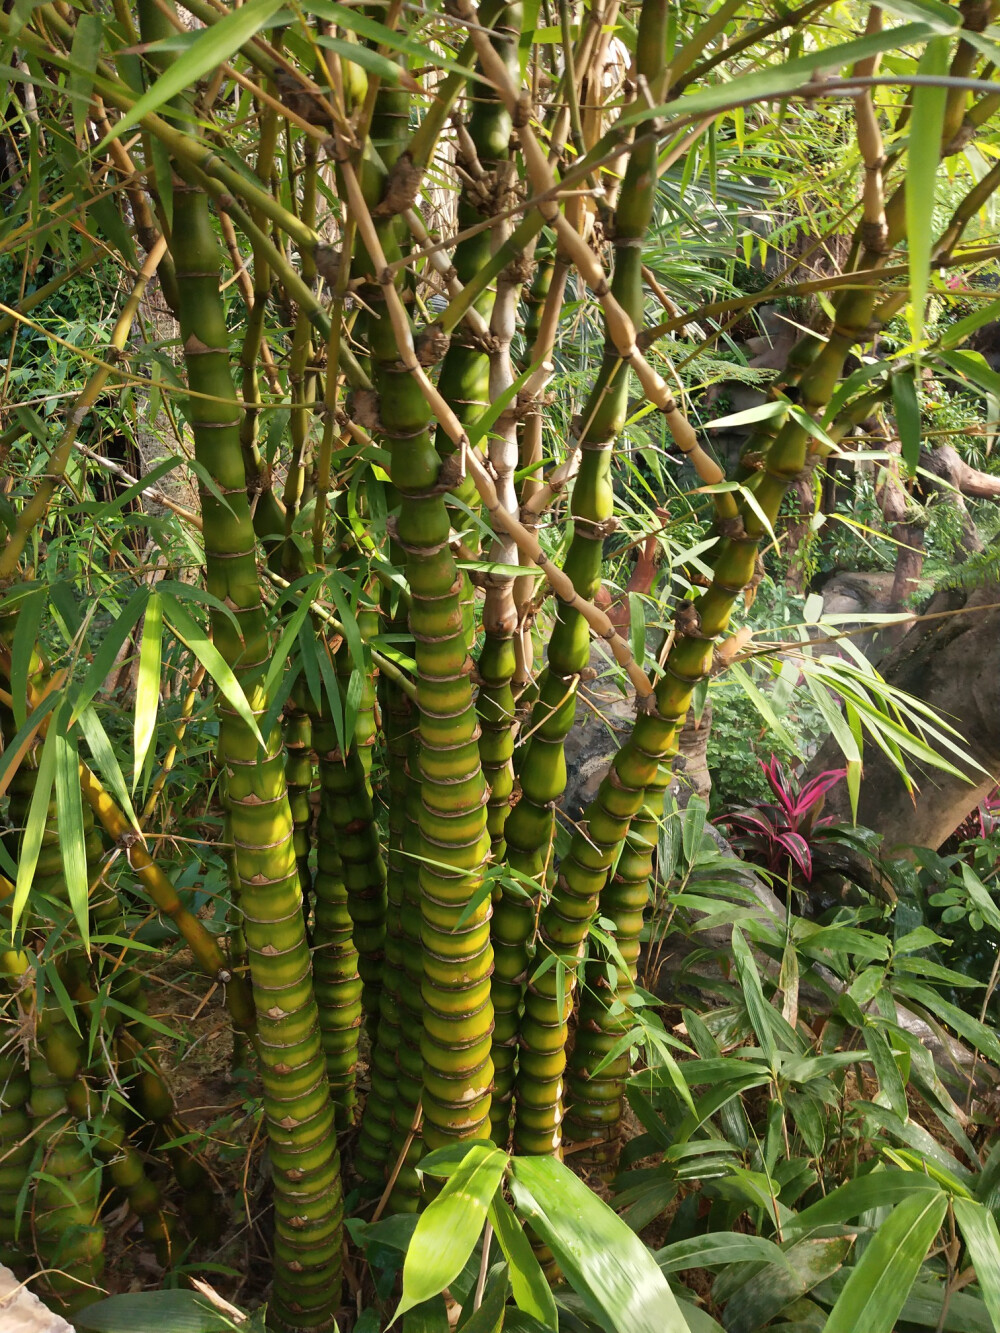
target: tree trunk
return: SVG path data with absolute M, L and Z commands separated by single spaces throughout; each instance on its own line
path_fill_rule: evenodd
M 925 701 L 961 734 L 961 744 L 985 772 L 968 769 L 970 782 L 939 770 L 926 770 L 911 760 L 908 766 L 918 788 L 911 797 L 888 758 L 871 743 L 866 744 L 857 822 L 883 833 L 885 850 L 915 845 L 938 847 L 997 783 L 1000 772 L 1000 675 L 996 667 L 1000 647 L 1000 585 L 993 581 L 968 593 L 957 589 L 937 594 L 924 613 L 959 612 L 916 623 L 897 648 L 879 665 L 885 680 Z M 830 737 L 810 763 L 808 777 L 842 763 L 837 744 Z M 828 795 L 826 813 L 836 818 L 850 820 L 849 798 L 842 786 Z

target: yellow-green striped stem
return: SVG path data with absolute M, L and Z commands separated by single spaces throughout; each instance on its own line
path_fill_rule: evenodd
M 496 1020 L 494 1061 L 498 1071 L 493 1117 L 495 1142 L 506 1143 L 514 1074 L 518 1012 L 531 935 L 554 837 L 553 811 L 566 786 L 564 743 L 575 719 L 578 682 L 590 659 L 590 626 L 576 608 L 559 603 L 548 649 L 547 666 L 531 716 L 530 738 L 519 760 L 520 799 L 507 820 L 506 835 L 510 866 L 539 885 L 534 899 L 510 888 L 504 892 L 494 923 L 496 966 L 493 991 Z M 611 475 L 614 444 L 623 427 L 628 403 L 629 375 L 607 332 L 607 342 L 601 370 L 585 405 L 579 441 L 581 460 L 570 506 L 574 529 L 564 568 L 579 596 L 591 602 L 600 588 L 604 539 L 614 528 L 614 498 Z M 642 241 L 651 218 L 657 182 L 655 141 L 643 138 L 634 145 L 625 175 L 614 226 L 615 262 L 611 292 L 635 324 L 641 322 L 644 302 L 641 257 Z M 637 41 L 638 70 L 654 87 L 666 64 L 667 8 L 663 0 L 648 0 L 642 10 Z
M 759 543 L 773 525 L 786 490 L 804 468 L 811 437 L 793 418 L 782 426 L 760 470 L 751 481 L 756 506 L 744 503 L 738 516 L 724 525 L 711 583 L 682 613 L 675 624 L 675 638 L 651 706 L 640 713 L 628 742 L 617 754 L 562 863 L 540 920 L 538 964 L 553 954 L 564 963 L 557 981 L 555 966 L 534 975 L 526 990 L 516 1091 L 515 1146 L 524 1153 L 558 1153 L 561 1147 L 562 1099 L 566 1042 L 577 972 L 587 936 L 609 870 L 629 832 L 632 819 L 644 808 L 648 789 L 677 752 L 679 734 L 696 687 L 710 672 L 714 642 L 727 631 L 734 604 L 752 578 Z M 836 324 L 828 342 L 801 377 L 799 399 L 806 412 L 817 417 L 831 399 L 851 346 L 868 336 L 875 292 L 847 292 L 838 305 Z
M 333 1111 L 320 1039 L 279 730 L 266 738 L 264 753 L 244 720 L 220 700 L 220 752 L 257 1014 L 257 1048 L 264 1088 L 264 1105 L 275 1184 L 275 1317 L 291 1328 L 320 1328 L 328 1325 L 339 1298 L 342 1197 Z M 203 396 L 189 399 L 196 458 L 213 484 L 201 493 L 208 587 L 233 615 L 213 614 L 213 637 L 222 656 L 246 685 L 255 715 L 263 717 L 267 704 L 250 680 L 270 656 L 240 440 L 240 409 L 233 390 L 225 313 L 219 290 L 219 248 L 203 192 L 176 180 L 172 248 L 177 276 L 181 337 L 190 388 Z
M 320 790 L 320 813 L 317 828 L 317 865 L 314 889 L 313 972 L 327 1072 L 337 1112 L 338 1128 L 347 1128 L 355 1119 L 358 1047 L 362 1015 L 362 982 L 359 975 L 358 956 L 339 846 L 339 832 L 332 815 L 333 785 L 328 779 L 328 769 L 340 767 L 334 755 L 337 746 L 336 729 L 328 712 L 313 712 L 312 729 L 319 762 Z

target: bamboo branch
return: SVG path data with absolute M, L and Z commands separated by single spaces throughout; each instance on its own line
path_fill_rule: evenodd
M 619 665 L 625 669 L 640 699 L 651 697 L 652 687 L 645 673 L 636 662 L 630 648 L 603 611 L 577 594 L 570 578 L 549 559 L 535 536 L 500 503 L 492 477 L 469 444 L 469 439 L 459 420 L 428 377 L 415 352 L 408 316 L 393 282 L 377 232 L 353 169 L 349 163 L 342 163 L 342 170 L 351 211 L 378 277 L 395 335 L 402 363 L 418 384 L 431 411 L 456 446 L 492 519 L 515 543 L 520 554 L 540 569 L 558 597 L 582 615 L 597 635 L 608 643 Z

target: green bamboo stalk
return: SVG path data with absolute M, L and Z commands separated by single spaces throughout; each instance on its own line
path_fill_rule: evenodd
M 756 505 L 742 504 L 738 518 L 721 523 L 722 536 L 710 586 L 684 607 L 675 622 L 675 638 L 651 707 L 639 714 L 631 738 L 616 756 L 563 861 L 540 920 L 537 958 L 541 964 L 552 955 L 563 965 L 536 972 L 527 986 L 516 1091 L 515 1147 L 522 1152 L 557 1153 L 561 1150 L 562 1095 L 568 1023 L 580 959 L 608 872 L 663 765 L 671 763 L 695 688 L 711 671 L 713 644 L 727 631 L 734 604 L 752 578 L 758 545 L 775 521 L 785 491 L 804 468 L 812 437 L 796 419 L 782 425 L 761 468 L 750 481 Z M 822 350 L 800 376 L 799 401 L 808 414 L 819 417 L 833 394 L 850 348 L 870 337 L 875 291 L 846 292 L 838 304 L 834 329 Z
M 403 853 L 406 824 L 406 805 L 409 783 L 407 767 L 410 736 L 415 727 L 414 711 L 408 698 L 392 681 L 381 679 L 382 707 L 388 775 L 387 919 L 380 1020 L 372 1050 L 371 1081 L 355 1155 L 355 1165 L 363 1179 L 372 1184 L 381 1184 L 385 1178 L 393 1135 L 393 1124 L 397 1092 L 399 1051 L 402 1038 L 403 987 L 406 974 L 407 941 L 402 920 L 407 861 Z M 419 1062 L 419 1019 L 411 1025 L 417 1036 L 416 1053 Z
M 513 761 L 515 709 L 511 685 L 516 667 L 514 637 L 518 621 L 511 575 L 493 573 L 488 578 L 483 609 L 484 642 L 478 664 L 480 683 L 477 705 L 481 723 L 480 754 L 489 794 L 487 817 L 493 863 L 502 863 L 505 855 L 504 829 L 510 809 L 514 785 Z M 488 370 L 488 397 L 494 403 L 512 388 L 516 376 L 511 354 L 520 288 L 530 269 L 529 256 L 522 255 L 499 274 L 490 321 L 491 341 Z M 470 121 L 470 133 L 481 163 L 492 173 L 498 203 L 516 182 L 516 169 L 510 158 L 511 118 L 495 93 Z M 494 473 L 498 497 L 508 510 L 516 514 L 518 505 L 514 476 L 518 460 L 517 415 L 513 403 L 493 424 L 487 453 Z M 495 20 L 493 45 L 503 57 L 513 78 L 519 73 L 518 44 L 522 20 L 521 4 L 508 4 Z M 497 564 L 517 564 L 517 548 L 507 534 L 497 533 L 487 557 Z M 511 227 L 502 222 L 494 233 L 493 248 L 499 248 Z
M 448 545 L 450 525 L 441 460 L 432 443 L 428 411 L 421 388 L 402 362 L 383 284 L 394 285 L 381 260 L 395 261 L 400 251 L 391 223 L 379 218 L 374 241 L 366 229 L 366 248 L 370 248 L 368 270 L 376 279 L 363 290 L 370 310 L 369 339 L 384 437 L 390 450 L 390 475 L 402 502 L 394 533 L 405 555 L 410 595 L 410 626 L 415 642 L 420 729 L 420 805 L 418 818 L 422 847 L 419 878 L 423 964 L 423 1143 L 429 1148 L 487 1133 L 492 1066 L 488 1053 L 493 1014 L 488 992 L 493 959 L 489 936 L 490 902 L 479 894 L 488 842 L 485 824 L 485 789 L 476 741 L 478 726 L 473 701 L 462 609 L 462 580 Z M 384 188 L 384 179 L 366 163 L 362 202 L 347 167 L 343 172 L 352 207 L 376 207 Z M 397 101 L 381 100 L 378 113 L 402 119 Z
M 317 828 L 317 867 L 316 871 L 313 942 L 313 971 L 327 1072 L 337 1114 L 338 1128 L 345 1129 L 354 1122 L 356 1103 L 356 1079 L 359 1034 L 362 1018 L 362 984 L 358 968 L 358 951 L 355 943 L 336 825 L 331 814 L 331 787 L 326 770 L 337 767 L 337 761 L 328 757 L 337 750 L 336 730 L 324 702 L 324 709 L 312 712 L 313 739 L 318 756 L 320 779 L 320 813 Z
M 285 773 L 294 831 L 294 845 L 300 888 L 302 893 L 304 916 L 308 919 L 312 885 L 312 876 L 309 863 L 310 858 L 312 817 L 311 794 L 314 776 L 311 721 L 304 701 L 305 690 L 298 680 L 284 709 L 282 730 L 285 750 Z
M 29 1210 L 30 1231 L 35 1256 L 46 1271 L 37 1285 L 46 1300 L 69 1313 L 100 1297 L 104 1260 L 104 1229 L 99 1218 L 102 1177 L 101 1165 L 94 1160 L 90 1138 L 81 1136 L 67 1104 L 67 1092 L 80 1071 L 79 1038 L 60 1012 L 43 1014 L 40 1032 L 44 1052 L 33 1055 L 29 1061 L 30 1111 L 36 1122 L 35 1144 L 41 1155 Z
M 576 608 L 560 603 L 548 648 L 547 663 L 531 718 L 530 738 L 520 761 L 520 797 L 505 825 L 510 868 L 538 885 L 534 898 L 525 895 L 520 883 L 506 888 L 496 913 L 493 930 L 496 955 L 493 995 L 496 1016 L 494 1063 L 498 1067 L 493 1116 L 495 1141 L 506 1144 L 513 1085 L 518 1013 L 531 936 L 549 862 L 554 832 L 554 809 L 566 785 L 564 742 L 575 720 L 577 687 L 590 658 L 590 627 Z M 608 332 L 603 364 L 583 410 L 580 437 L 581 462 L 570 505 L 574 530 L 564 568 L 579 596 L 591 601 L 600 588 L 604 539 L 615 527 L 611 469 L 614 444 L 624 425 L 628 402 L 629 377 Z M 615 263 L 611 292 L 635 324 L 642 324 L 644 300 L 640 245 L 651 218 L 657 182 L 655 141 L 639 140 L 629 158 L 614 225 Z M 638 71 L 655 90 L 660 88 L 666 63 L 667 7 L 661 0 L 648 0 L 641 12 L 637 42 Z
M 264 1109 L 275 1188 L 275 1271 L 272 1310 L 277 1323 L 293 1329 L 329 1326 L 339 1301 L 343 1204 L 333 1110 L 320 1041 L 279 730 L 266 737 L 262 755 L 256 735 L 235 711 L 218 703 L 226 812 L 230 823 L 250 967 L 257 1008 L 257 1050 L 264 1090 Z M 196 458 L 213 484 L 201 492 L 208 587 L 233 615 L 213 614 L 213 636 L 220 653 L 247 688 L 255 716 L 263 716 L 267 703 L 251 680 L 270 655 L 240 437 L 241 415 L 230 372 L 229 337 L 220 289 L 220 252 L 204 193 L 184 178 L 173 183 L 174 213 L 171 251 L 176 268 L 180 331 L 191 397 L 190 412 Z M 149 0 L 140 0 L 142 38 L 148 42 L 168 34 L 163 12 Z
M 324 820 L 329 822 L 329 836 L 340 858 L 363 986 L 363 1008 L 369 1017 L 379 1013 L 385 937 L 386 899 L 386 873 L 379 847 L 379 836 L 364 768 L 356 741 L 352 738 L 346 755 L 335 739 L 325 734 L 326 750 L 319 749 L 321 785 L 324 799 Z
M 634 1026 L 634 1010 L 631 1004 L 640 949 L 640 936 L 649 895 L 663 806 L 663 794 L 670 781 L 669 769 L 663 767 L 646 789 L 646 798 L 640 812 L 633 818 L 620 858 L 600 897 L 600 918 L 609 922 L 622 964 L 592 939 L 580 999 L 573 1050 L 569 1062 L 564 1136 L 575 1143 L 589 1143 L 588 1164 L 604 1172 L 616 1165 L 618 1153 L 618 1134 L 623 1108 L 625 1082 L 630 1068 L 628 1049 L 609 1060 L 616 1043 Z
M 27 956 L 10 951 L 0 954 L 0 983 L 6 1009 L 0 1022 L 0 1263 L 17 1271 L 22 1269 L 25 1253 L 18 1225 L 19 1199 L 35 1153 L 29 1110 L 30 1081 L 17 1040 L 23 1016 L 12 992 L 7 990 L 8 985 L 18 983 L 27 965 Z M 13 1008 L 13 1016 L 6 1012 L 7 1006 Z

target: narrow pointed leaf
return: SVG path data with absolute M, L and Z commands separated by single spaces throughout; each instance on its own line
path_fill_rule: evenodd
M 18 924 L 29 896 L 45 831 L 48 808 L 55 778 L 56 756 L 55 736 L 59 731 L 63 710 L 62 702 L 53 717 L 42 749 L 18 859 L 18 870 L 11 913 L 13 928 Z
M 172 62 L 141 98 L 114 125 L 110 133 L 95 151 L 105 151 L 109 142 L 137 124 L 146 116 L 157 111 L 173 98 L 227 61 L 266 24 L 281 6 L 283 0 L 249 0 L 246 4 L 230 12 L 202 31 L 184 54 Z
M 751 1024 L 771 1068 L 775 1068 L 777 1060 L 777 1051 L 771 1019 L 770 1008 L 764 996 L 759 975 L 751 952 L 739 927 L 734 927 L 732 933 L 733 953 L 736 970 Z
M 89 950 L 89 912 L 88 908 L 89 882 L 77 742 L 77 734 L 73 731 L 58 729 L 54 733 L 56 807 L 57 827 L 68 899 L 84 945 Z
M 922 85 L 913 89 L 906 185 L 905 206 L 910 275 L 910 327 L 914 343 L 919 344 L 923 336 L 925 303 L 929 286 L 931 256 L 933 244 L 933 219 L 944 113 L 948 94 L 946 87 Z M 918 73 L 923 76 L 942 77 L 948 74 L 950 43 L 948 37 L 938 36 L 928 42 L 918 66 Z
M 543 1325 L 555 1329 L 558 1324 L 556 1304 L 547 1280 L 524 1232 L 513 1211 L 499 1192 L 491 1203 L 488 1214 L 499 1244 L 507 1260 L 514 1299 L 518 1308 L 539 1320 Z
M 900 440 L 902 457 L 907 466 L 910 476 L 915 476 L 919 461 L 921 448 L 921 421 L 913 368 L 909 367 L 894 374 L 892 378 L 892 393 L 896 425 Z
M 132 788 L 134 792 L 155 736 L 159 705 L 162 652 L 163 605 L 161 595 L 154 592 L 150 597 L 146 609 L 140 653 L 133 725 L 134 741 L 134 760 Z

